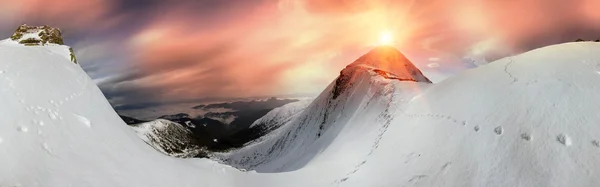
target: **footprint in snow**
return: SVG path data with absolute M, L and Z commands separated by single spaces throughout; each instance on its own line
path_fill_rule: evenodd
M 25 133 L 26 132 L 28 132 L 28 128 L 24 126 L 21 126 L 17 128 L 17 131 Z
M 499 126 L 495 128 L 494 131 L 497 135 L 501 135 L 503 132 L 503 128 L 500 126 Z
M 57 115 L 53 112 L 51 112 L 48 114 L 49 116 L 52 120 L 56 120 L 57 119 Z
M 408 182 L 413 182 L 413 181 L 422 179 L 429 176 L 425 175 L 416 175 L 417 176 L 413 176 L 411 179 L 410 178 Z
M 532 136 L 527 133 L 523 133 L 519 136 L 521 136 L 521 138 L 527 141 L 531 140 Z
M 42 147 L 48 154 L 52 154 L 52 152 L 50 148 L 47 143 L 43 143 L 42 146 Z
M 572 143 L 570 137 L 565 134 L 562 134 L 562 133 L 557 136 L 557 141 L 562 144 L 566 146 L 570 146 Z
M 479 126 L 475 126 L 474 129 L 475 132 L 477 132 L 481 129 L 480 128 Z
M 79 121 L 84 125 L 89 128 L 91 127 L 91 121 L 87 118 L 83 116 L 77 114 L 73 114 L 76 118 Z
M 593 140 L 592 143 L 595 147 L 600 147 L 600 141 L 597 140 Z
M 440 170 L 444 173 L 446 173 L 448 169 L 449 169 L 451 164 L 452 164 L 452 162 L 448 162 L 446 163 L 442 166 Z

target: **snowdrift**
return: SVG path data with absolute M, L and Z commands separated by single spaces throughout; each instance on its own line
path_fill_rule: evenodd
M 599 184 L 600 155 L 600 96 L 600 45 L 596 43 L 573 43 L 547 47 L 498 61 L 470 70 L 440 83 L 432 84 L 413 69 L 394 71 L 400 67 L 384 68 L 371 61 L 347 67 L 333 83 L 304 110 L 276 130 L 245 148 L 215 155 L 227 164 L 252 171 L 245 172 L 205 159 L 183 159 L 166 156 L 147 145 L 119 118 L 87 75 L 62 52 L 65 46 L 27 46 L 5 41 L 0 43 L 0 150 L 0 186 L 251 186 L 356 186 L 572 186 L 594 186 Z M 386 55 L 374 53 L 366 59 L 386 59 Z M 404 62 L 399 65 L 411 68 Z

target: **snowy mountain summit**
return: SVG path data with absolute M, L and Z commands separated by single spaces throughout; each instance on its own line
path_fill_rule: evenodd
M 428 83 L 432 83 L 428 78 L 424 76 L 420 70 L 408 59 L 399 51 L 395 48 L 390 46 L 378 46 L 373 49 L 350 64 L 340 72 L 340 76 L 336 79 L 334 88 L 333 89 L 333 99 L 336 99 L 340 94 L 346 90 L 346 88 L 357 82 L 357 78 L 360 78 L 364 72 L 381 76 L 386 79 L 392 79 L 402 81 L 406 81 Z
M 379 46 L 376 47 L 366 54 L 362 56 L 354 62 L 347 66 L 346 69 L 356 67 L 365 67 L 370 68 L 376 71 L 377 73 L 390 78 L 407 81 L 423 82 L 432 83 L 427 77 L 425 77 L 419 69 L 415 67 L 413 63 L 403 55 L 400 51 L 393 47 L 389 46 Z

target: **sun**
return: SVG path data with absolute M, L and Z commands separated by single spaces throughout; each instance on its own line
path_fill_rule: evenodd
M 391 32 L 389 31 L 384 31 L 380 33 L 379 42 L 380 45 L 391 45 L 393 41 L 393 37 Z

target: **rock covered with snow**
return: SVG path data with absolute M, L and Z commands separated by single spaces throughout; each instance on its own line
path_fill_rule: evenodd
M 60 29 L 47 26 L 29 26 L 25 24 L 19 26 L 11 37 L 11 39 L 25 45 L 31 46 L 34 45 L 40 45 L 53 44 L 64 45 L 62 34 Z
M 158 119 L 153 121 L 132 125 L 131 126 L 146 143 L 162 153 L 172 156 L 184 158 L 201 157 L 207 157 L 206 151 L 197 145 L 199 144 L 190 130 L 181 124 L 164 119 Z
M 61 29 L 52 27 L 46 25 L 42 26 L 30 26 L 23 24 L 17 28 L 13 34 L 9 39 L 13 41 L 26 46 L 32 46 L 55 45 L 64 45 Z M 68 53 L 69 57 L 72 62 L 77 63 L 77 60 L 72 48 L 68 47 Z

